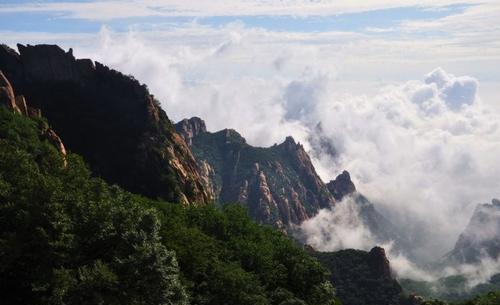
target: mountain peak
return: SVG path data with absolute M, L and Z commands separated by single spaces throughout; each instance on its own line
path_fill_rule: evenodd
M 351 180 L 349 172 L 348 172 L 344 170 L 341 174 L 337 176 L 335 180 L 330 181 L 327 185 L 328 188 L 336 200 L 339 201 L 345 196 L 353 193 L 357 190 L 354 184 Z
M 500 207 L 500 200 L 495 198 L 496 199 L 492 199 L 492 205 L 498 207 Z
M 343 304 L 358 305 L 375 304 L 379 305 L 394 304 L 400 304 L 402 289 L 398 282 L 391 274 L 390 263 L 383 248 L 375 247 L 368 252 L 360 250 L 346 249 L 335 252 L 315 252 L 311 253 L 330 271 L 331 282 L 335 283 L 337 294 Z
M 303 154 L 307 154 L 306 153 L 303 147 L 303 146 L 300 142 L 296 142 L 294 138 L 291 136 L 287 136 L 284 141 L 284 142 L 279 145 L 283 147 L 288 151 L 290 152 L 301 151 L 302 151 Z
M 322 208 L 334 206 L 335 200 L 317 174 L 308 155 L 300 144 L 296 143 L 292 137 L 287 137 L 283 143 L 269 147 L 255 147 L 246 143 L 245 139 L 236 131 L 232 129 L 225 129 L 214 133 L 207 132 L 192 139 L 192 150 L 200 165 L 208 175 L 213 183 L 213 189 L 217 199 L 222 203 L 239 202 L 248 206 L 250 215 L 259 222 L 274 225 L 281 229 L 286 229 L 303 221 L 313 216 Z
M 193 117 L 189 119 L 184 119 L 175 124 L 175 129 L 181 136 L 190 147 L 192 144 L 192 139 L 198 135 L 207 132 L 206 125 L 202 119 L 198 117 Z
M 81 81 L 82 78 L 89 75 L 95 68 L 94 63 L 89 59 L 76 59 L 73 54 L 71 47 L 67 52 L 58 46 L 54 45 L 43 44 L 34 46 L 18 44 L 17 46 L 20 54 L 20 60 L 24 63 L 25 69 L 25 77 L 27 80 L 46 81 Z
M 296 143 L 293 137 L 291 136 L 287 136 L 285 139 L 284 144 L 296 145 Z

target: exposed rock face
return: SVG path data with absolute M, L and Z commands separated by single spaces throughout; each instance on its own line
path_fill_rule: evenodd
M 16 95 L 15 102 L 17 107 L 20 113 L 26 116 L 28 116 L 29 115 L 28 108 L 25 97 L 21 95 L 17 96 Z
M 379 247 L 375 247 L 369 252 L 358 250 L 343 250 L 336 252 L 313 252 L 313 254 L 331 273 L 331 280 L 343 305 L 392 305 L 400 304 L 402 300 L 401 297 L 402 289 L 398 282 L 392 276 L 389 262 L 383 249 Z
M 115 183 L 131 191 L 155 198 L 159 197 L 173 202 L 194 203 L 204 203 L 211 200 L 211 195 L 203 186 L 196 162 L 184 140 L 177 134 L 167 116 L 145 86 L 130 77 L 87 59 L 75 59 L 71 50 L 66 52 L 57 46 L 51 45 L 23 46 L 18 44 L 19 54 L 6 46 L 0 46 L 0 68 L 11 82 L 16 92 L 26 97 L 31 106 L 40 110 L 63 140 L 68 149 L 82 155 L 95 174 L 102 177 L 111 183 Z M 27 112 L 36 117 L 39 112 L 28 108 Z
M 248 206 L 251 215 L 258 221 L 268 224 L 272 224 L 280 228 L 286 228 L 293 224 L 298 224 L 316 214 L 319 209 L 330 207 L 335 204 L 335 200 L 317 174 L 309 157 L 302 146 L 289 137 L 281 144 L 266 148 L 255 147 L 248 145 L 243 137 L 234 130 L 228 129 L 214 133 L 206 132 L 204 123 L 198 118 L 184 120 L 176 124 L 177 129 L 185 139 L 190 139 L 192 151 L 199 163 L 202 172 L 208 174 L 204 181 L 210 181 L 207 187 L 213 191 L 217 200 L 224 203 L 231 202 L 239 202 Z
M 469 223 L 465 230 L 460 236 L 454 248 L 446 257 L 449 262 L 454 264 L 471 263 L 476 263 L 486 256 L 495 259 L 499 258 L 500 254 L 500 201 L 497 199 L 493 199 L 491 204 L 481 204 L 477 206 Z
M 10 109 L 17 111 L 19 111 L 16 104 L 14 92 L 12 86 L 9 81 L 4 75 L 1 70 L 0 72 L 0 105 L 3 105 Z
M 49 128 L 45 131 L 46 138 L 60 151 L 60 153 L 64 156 L 66 156 L 66 150 L 64 145 L 61 139 L 55 132 L 55 131 Z
M 344 196 L 354 193 L 356 190 L 356 188 L 354 184 L 351 180 L 350 175 L 347 171 L 343 171 L 339 176 L 337 176 L 335 180 L 330 181 L 327 185 L 327 186 L 329 190 L 337 201 L 341 201 Z
M 176 131 L 182 136 L 186 143 L 190 146 L 192 145 L 192 139 L 201 133 L 207 132 L 206 126 L 204 121 L 198 117 L 194 117 L 190 119 L 185 119 L 175 124 Z

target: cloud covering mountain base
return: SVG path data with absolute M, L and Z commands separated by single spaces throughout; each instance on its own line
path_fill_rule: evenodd
M 499 196 L 500 164 L 497 159 L 500 151 L 499 115 L 480 100 L 480 82 L 471 76 L 456 76 L 438 67 L 420 79 L 380 86 L 369 95 L 359 93 L 354 85 L 351 94 L 339 89 L 337 73 L 342 67 L 342 53 L 335 57 L 329 48 L 305 43 L 295 44 L 275 34 L 235 24 L 217 31 L 195 27 L 193 31 L 205 31 L 203 40 L 188 30 L 163 37 L 161 44 L 155 44 L 150 34 L 119 34 L 103 29 L 99 42 L 74 50 L 80 56 L 88 56 L 134 76 L 148 85 L 174 120 L 196 115 L 205 119 L 210 131 L 234 127 L 252 144 L 266 146 L 281 142 L 288 134 L 301 142 L 313 157 L 316 168 L 326 182 L 345 169 L 349 171 L 358 189 L 373 202 L 381 213 L 388 218 L 412 241 L 414 255 L 420 263 L 434 261 L 450 250 L 469 219 L 476 204 Z M 371 232 L 363 232 L 342 245 L 355 246 Z M 216 43 L 207 43 L 212 34 Z M 182 43 L 172 43 L 180 38 L 183 32 Z

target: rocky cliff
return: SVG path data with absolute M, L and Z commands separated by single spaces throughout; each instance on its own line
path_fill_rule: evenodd
M 266 148 L 254 147 L 246 143 L 245 139 L 236 131 L 228 129 L 213 133 L 207 132 L 204 124 L 199 118 L 187 119 L 176 124 L 176 129 L 191 145 L 192 151 L 198 161 L 200 170 L 205 176 L 207 187 L 213 191 L 217 200 L 222 203 L 233 202 L 240 202 L 247 206 L 253 218 L 263 223 L 271 224 L 284 228 L 294 224 L 298 224 L 316 214 L 319 209 L 331 207 L 335 204 L 335 200 L 317 174 L 309 157 L 302 146 L 289 137 L 281 144 Z
M 39 109 L 63 140 L 67 149 L 82 155 L 94 173 L 111 183 L 115 183 L 133 192 L 155 198 L 159 197 L 169 201 L 187 203 L 204 203 L 211 200 L 211 195 L 203 186 L 196 162 L 184 140 L 175 131 L 167 115 L 160 107 L 158 102 L 149 92 L 146 86 L 141 84 L 132 77 L 124 75 L 101 64 L 87 59 L 77 59 L 73 56 L 71 48 L 67 53 L 56 45 L 18 46 L 19 53 L 2 44 L 0 48 L 0 69 L 11 82 L 15 92 L 26 98 L 33 107 Z M 0 91 L 1 99 L 11 99 L 10 92 Z
M 460 264 L 465 263 L 470 264 L 479 262 L 486 256 L 497 260 L 500 256 L 500 200 L 494 198 L 491 204 L 481 204 L 477 206 L 473 214 L 469 223 L 462 234 L 459 237 L 454 248 L 446 257 L 448 262 L 454 264 Z
M 349 249 L 335 252 L 311 252 L 331 273 L 331 281 L 335 285 L 338 296 L 344 305 L 395 305 L 403 302 L 402 293 L 402 288 L 392 275 L 389 261 L 386 256 L 384 248 L 374 247 L 370 252 Z

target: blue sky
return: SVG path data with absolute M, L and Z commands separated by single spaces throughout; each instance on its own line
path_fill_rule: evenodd
M 192 23 L 217 27 L 240 21 L 247 26 L 279 31 L 310 32 L 337 31 L 364 31 L 371 29 L 389 29 L 396 26 L 402 22 L 410 20 L 417 21 L 427 20 L 428 21 L 462 13 L 473 4 L 454 4 L 441 6 L 437 9 L 432 9 L 428 7 L 414 6 L 388 8 L 320 16 L 316 15 L 306 16 L 284 15 L 280 16 L 264 15 L 238 15 L 237 11 L 234 15 L 214 16 L 181 16 L 131 16 L 112 18 L 105 20 L 94 20 L 71 16 L 70 10 L 46 10 L 38 11 L 28 9 L 23 11 L 23 6 L 33 4 L 40 5 L 52 3 L 56 5 L 59 1 L 51 0 L 34 2 L 27 0 L 18 1 L 6 0 L 0 6 L 0 30 L 12 31 L 64 33 L 90 33 L 99 31 L 103 24 L 116 31 L 127 31 L 132 27 L 146 30 Z M 16 12 L 1 12 L 2 7 L 18 8 L 22 11 Z M 65 1 L 65 2 L 78 3 L 92 3 L 92 1 L 74 1 Z
M 383 81 L 388 80 L 403 81 L 409 78 L 414 78 L 431 69 L 440 66 L 459 74 L 469 74 L 487 82 L 500 81 L 500 75 L 496 68 L 500 63 L 500 2 L 493 0 L 408 0 L 404 1 L 388 0 L 213 0 L 209 1 L 189 0 L 108 0 L 103 1 L 5 0 L 0 3 L 0 34 L 4 43 L 12 45 L 16 43 L 56 43 L 66 47 L 74 47 L 76 52 L 89 53 L 89 47 L 97 48 L 104 32 L 115 36 L 131 34 L 159 47 L 183 47 L 195 51 L 205 47 L 205 52 L 227 45 L 248 47 L 280 45 L 287 51 L 292 44 L 297 50 L 311 48 L 326 56 L 327 66 L 334 65 L 341 66 L 335 77 L 349 81 Z M 214 72 L 209 71 L 189 71 L 189 75 L 210 75 Z M 262 75 L 269 75 L 273 71 L 258 69 Z M 251 65 L 246 67 L 248 74 L 257 69 Z M 227 73 L 239 74 L 243 67 Z M 259 55 L 247 53 L 246 59 Z M 270 54 L 262 53 L 262 60 Z

